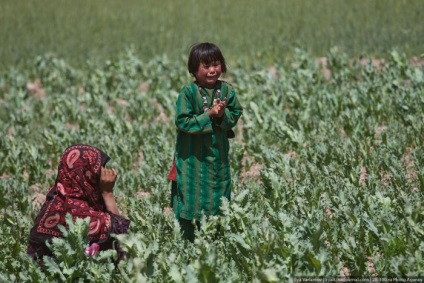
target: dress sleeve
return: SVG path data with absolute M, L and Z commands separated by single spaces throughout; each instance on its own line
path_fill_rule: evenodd
M 119 215 L 114 214 L 110 212 L 107 213 L 110 215 L 111 225 L 110 234 L 123 234 L 127 233 L 130 224 L 130 220 L 127 219 Z M 125 256 L 125 252 L 121 249 L 119 242 L 115 239 L 109 236 L 107 240 L 105 242 L 99 243 L 101 248 L 101 250 L 114 249 L 117 251 L 118 258 L 117 262 L 121 261 L 124 257 Z
M 116 234 L 122 234 L 127 233 L 130 224 L 130 220 L 127 219 L 119 215 L 114 214 L 109 212 L 109 213 L 111 217 L 111 231 L 109 232 Z
M 196 113 L 196 105 L 198 101 L 194 93 L 192 93 L 188 87 L 184 87 L 181 91 L 178 97 L 176 105 L 176 112 L 175 123 L 178 130 L 191 134 L 205 134 L 213 132 L 212 122 L 208 114 L 209 113 L 204 113 L 198 114 L 198 110 Z

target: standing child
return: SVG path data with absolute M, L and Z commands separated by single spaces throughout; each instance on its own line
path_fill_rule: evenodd
M 196 81 L 183 86 L 177 99 L 175 123 L 177 127 L 177 138 L 176 142 L 174 172 L 170 172 L 170 177 L 173 181 L 172 185 L 171 202 L 175 215 L 179 221 L 184 239 L 194 242 L 195 223 L 199 228 L 202 216 L 218 215 L 221 204 L 221 198 L 224 197 L 230 200 L 231 190 L 231 181 L 229 159 L 229 143 L 228 139 L 234 137 L 234 133 L 231 129 L 235 126 L 242 113 L 242 109 L 232 85 L 219 79 L 221 75 L 227 71 L 225 60 L 219 48 L 211 43 L 200 43 L 192 46 L 188 60 L 188 70 L 194 77 Z

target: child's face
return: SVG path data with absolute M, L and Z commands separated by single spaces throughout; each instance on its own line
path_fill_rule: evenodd
M 201 62 L 195 75 L 197 81 L 201 86 L 212 87 L 215 85 L 217 80 L 218 80 L 222 73 L 221 66 L 221 62 L 219 61 L 214 61 L 210 63 L 205 63 Z

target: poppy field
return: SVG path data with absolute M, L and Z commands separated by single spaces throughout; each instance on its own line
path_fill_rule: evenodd
M 193 1 L 143 0 L 113 1 L 18 0 L 2 1 L 0 9 L 0 282 L 301 282 L 351 282 L 357 279 L 366 282 L 424 282 L 424 52 L 424 6 L 420 0 L 324 0 L 320 1 L 274 0 Z M 184 241 L 170 205 L 171 183 L 168 176 L 176 143 L 175 106 L 180 87 L 193 80 L 187 71 L 187 52 L 192 43 L 211 41 L 222 49 L 229 71 L 221 77 L 233 85 L 244 111 L 234 131 L 236 136 L 230 140 L 230 160 L 232 179 L 232 201 L 223 201 L 220 215 L 204 219 L 193 243 Z M 128 234 L 115 236 L 125 253 L 125 259 L 116 266 L 117 253 L 111 250 L 98 253 L 95 245 L 88 246 L 89 219 L 68 220 L 63 238 L 55 238 L 49 247 L 55 256 L 44 258 L 44 270 L 26 254 L 28 234 L 54 180 L 60 156 L 64 149 L 73 144 L 87 144 L 98 147 L 112 158 L 106 167 L 116 169 L 119 175 L 114 190 L 119 210 L 131 221 Z
M 180 87 L 191 79 L 185 68 L 185 59 L 174 61 L 163 55 L 143 61 L 131 48 L 104 64 L 79 69 L 60 58 L 50 55 L 37 56 L 26 69 L 11 69 L 0 77 L 0 189 L 0 280 L 6 282 L 293 282 L 298 277 L 403 277 L 423 276 L 424 229 L 423 199 L 424 177 L 424 68 L 420 59 L 412 60 L 397 50 L 389 52 L 386 59 L 363 58 L 353 59 L 335 47 L 318 59 L 301 49 L 295 49 L 293 57 L 280 59 L 270 66 L 259 59 L 232 61 L 225 79 L 234 85 L 244 110 L 231 141 L 232 201 L 223 203 L 221 216 L 204 219 L 193 244 L 183 241 L 170 206 L 170 182 L 167 178 L 175 143 L 174 107 Z M 68 221 L 69 230 L 63 239 L 56 239 L 51 246 L 55 258 L 46 258 L 44 273 L 26 254 L 27 235 L 49 187 L 54 181 L 60 154 L 67 146 L 77 143 L 91 144 L 104 150 L 113 160 L 107 165 L 119 171 L 115 192 L 121 212 L 131 220 L 129 233 L 118 237 L 127 256 L 117 267 L 113 263 L 116 253 L 109 251 L 90 257 L 86 256 L 88 220 Z

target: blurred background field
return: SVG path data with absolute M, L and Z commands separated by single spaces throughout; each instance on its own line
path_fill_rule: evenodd
M 374 0 L 364 1 L 348 0 L 344 1 L 330 0 L 315 1 L 277 0 L 240 0 L 230 1 L 218 0 L 205 2 L 192 0 L 172 1 L 162 0 L 86 1 L 82 0 L 68 1 L 62 0 L 12 1 L 0 0 L 0 69 L 26 64 L 38 55 L 50 52 L 74 65 L 86 64 L 87 60 L 101 63 L 108 59 L 112 59 L 126 47 L 133 46 L 141 58 L 146 60 L 157 55 L 165 54 L 172 58 L 186 54 L 191 44 L 200 41 L 212 41 L 221 46 L 226 55 L 230 60 L 245 56 L 260 56 L 270 61 L 292 54 L 294 47 L 299 47 L 310 52 L 315 56 L 324 56 L 329 49 L 336 46 L 351 56 L 367 55 L 386 56 L 387 50 L 398 49 L 410 56 L 417 56 L 424 52 L 424 3 L 419 0 Z

